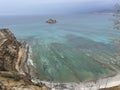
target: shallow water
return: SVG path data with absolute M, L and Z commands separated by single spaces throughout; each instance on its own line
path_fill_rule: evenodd
M 48 19 L 48 16 L 8 16 L 0 17 L 0 27 L 8 27 L 15 34 L 18 39 L 22 39 L 26 41 L 32 48 L 33 53 L 32 58 L 37 68 L 39 76 L 40 79 L 45 80 L 50 80 L 54 81 L 67 82 L 74 81 L 76 82 L 84 80 L 88 80 L 108 75 L 111 71 L 110 69 L 97 62 L 101 61 L 105 61 L 105 63 L 109 63 L 109 59 L 116 60 L 115 55 L 116 51 L 116 47 L 114 44 L 114 39 L 119 38 L 120 35 L 119 31 L 117 31 L 113 30 L 112 15 L 106 14 L 78 14 L 80 15 L 62 16 L 54 16 L 58 21 L 58 23 L 54 24 L 48 24 L 44 22 Z

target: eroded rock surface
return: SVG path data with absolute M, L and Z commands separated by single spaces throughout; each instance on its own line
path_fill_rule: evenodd
M 0 29 L 0 70 L 11 71 L 15 71 L 15 63 L 18 57 L 19 46 L 20 47 L 21 47 L 21 43 L 18 42 L 12 32 L 11 32 L 7 29 Z

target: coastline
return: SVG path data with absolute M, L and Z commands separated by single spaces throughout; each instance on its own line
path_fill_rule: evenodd
M 120 85 L 120 79 L 119 81 L 120 75 L 120 73 L 118 73 L 118 74 L 104 78 L 101 78 L 97 80 L 86 81 L 75 83 L 77 82 L 63 83 L 58 83 L 60 82 L 56 83 L 52 82 L 41 81 L 42 83 L 46 83 L 44 84 L 50 88 L 52 89 L 50 90 L 61 90 L 59 89 L 68 90 L 97 90 L 105 88 L 108 88 Z
M 10 55 L 8 53 L 7 56 L 8 55 L 7 57 L 13 57 L 13 56 L 9 56 L 11 55 L 18 54 L 14 58 L 15 60 L 14 62 L 9 58 L 2 59 L 4 60 L 8 59 L 6 60 L 12 61 L 12 64 L 7 64 L 10 62 L 6 61 L 6 64 L 10 65 L 5 68 L 9 70 L 2 71 L 1 69 L 0 74 L 0 90 L 4 90 L 3 88 L 5 87 L 9 88 L 11 89 L 5 89 L 5 90 L 9 90 L 14 88 L 16 90 L 62 90 L 60 89 L 65 90 L 99 90 L 99 89 L 112 87 L 120 85 L 120 73 L 118 72 L 115 73 L 115 74 L 102 78 L 95 80 L 79 82 L 61 83 L 57 82 L 59 83 L 50 82 L 46 81 L 42 81 L 37 78 L 37 73 L 36 68 L 34 64 L 32 59 L 31 58 L 32 53 L 32 49 L 28 44 L 23 41 L 17 41 L 13 34 L 7 29 L 4 29 L 0 31 L 0 39 L 2 39 L 0 45 L 1 46 L 0 48 L 4 50 L 6 50 L 5 49 L 1 47 L 7 46 L 8 48 L 6 49 L 9 49 L 4 52 L 9 53 L 10 52 Z M 10 66 L 14 68 L 9 69 Z M 24 89 L 24 85 L 26 88 L 28 89 Z M 3 66 L 0 63 L 1 67 Z M 9 37 L 7 36 L 5 35 L 9 35 Z M 30 87 L 34 87 L 34 89 L 32 88 Z M 16 51 L 16 53 L 15 54 L 15 49 Z M 8 43 L 5 42 L 8 41 Z M 12 43 L 13 40 L 14 43 Z M 18 49 L 17 51 L 16 48 Z M 2 55 L 1 57 L 3 57 Z M 14 47 L 13 45 L 14 44 Z M 37 88 L 39 89 L 36 89 Z M 45 89 L 42 89 L 43 88 Z
M 46 85 L 48 87 L 52 89 L 50 90 L 61 90 L 59 89 L 66 90 L 97 90 L 105 88 L 109 88 L 120 85 L 120 78 L 119 80 L 120 76 L 120 73 L 118 72 L 115 73 L 110 75 L 102 78 L 99 78 L 95 80 L 86 81 L 80 82 L 61 83 L 57 82 L 56 83 L 49 81 L 42 81 L 36 78 L 34 78 L 36 76 L 33 76 L 33 77 L 31 80 L 33 83 L 38 84 L 42 83 Z M 32 59 L 28 59 L 28 62 L 32 64 L 29 64 L 34 66 Z M 32 54 L 32 51 L 29 53 Z
M 36 68 L 31 57 L 32 53 L 32 49 L 26 42 L 22 41 L 19 42 L 23 43 L 22 48 L 20 48 L 19 52 L 20 54 L 18 55 L 21 55 L 21 60 L 19 60 L 19 66 L 17 66 L 21 69 L 18 70 L 19 73 L 25 75 L 26 76 L 27 75 L 32 82 L 35 78 L 36 80 L 37 73 Z
M 37 78 L 35 74 L 35 72 L 32 72 L 32 73 L 31 75 L 30 72 L 35 70 L 35 66 L 31 58 L 32 52 L 32 47 L 31 49 L 29 45 L 27 45 L 25 46 L 30 48 L 26 50 L 28 50 L 29 51 L 25 54 L 28 54 L 29 57 L 26 62 L 27 68 L 30 68 L 31 71 L 30 70 L 29 73 L 31 77 L 32 77 L 31 80 L 32 82 L 36 84 L 40 84 L 42 83 L 46 85 L 48 87 L 52 89 L 50 90 L 61 90 L 59 89 L 66 90 L 97 90 L 105 88 L 109 88 L 120 85 L 120 78 L 119 80 L 120 76 L 120 73 L 118 72 L 115 73 L 105 77 L 96 79 L 97 80 L 93 80 L 80 82 L 60 83 L 59 82 L 55 83 L 50 81 L 51 82 L 47 81 L 42 81 L 38 79 Z M 31 70 L 32 68 L 33 70 Z

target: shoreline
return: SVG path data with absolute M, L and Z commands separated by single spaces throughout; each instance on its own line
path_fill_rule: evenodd
M 105 77 L 99 78 L 95 80 L 91 80 L 80 82 L 72 82 L 62 83 L 58 82 L 44 81 L 46 80 L 42 81 L 38 79 L 34 77 L 37 77 L 33 75 L 35 74 L 31 74 L 32 76 L 31 81 L 36 84 L 40 84 L 42 83 L 46 85 L 48 87 L 52 89 L 50 90 L 61 90 L 59 89 L 68 90 L 72 90 L 70 89 L 75 90 L 98 90 L 104 88 L 108 88 L 120 85 L 120 78 L 119 80 L 120 76 L 120 73 L 118 72 L 111 74 Z M 27 59 L 28 67 L 32 65 L 34 68 L 35 70 L 35 66 L 32 60 L 33 59 Z M 32 50 L 30 50 L 28 54 L 31 56 L 32 54 Z
M 23 56 L 22 57 L 21 59 L 19 68 L 22 68 L 20 70 L 24 72 L 21 74 L 28 75 L 29 75 L 29 77 L 31 80 L 36 77 L 36 69 L 34 68 L 36 68 L 34 64 L 32 59 L 31 58 L 32 52 L 31 48 L 27 43 L 23 42 L 20 42 L 24 44 L 23 45 L 21 49 L 24 49 L 23 52 L 21 52 Z M 18 72 L 20 72 L 19 70 Z M 20 49 L 20 51 L 21 51 L 21 50 Z
M 117 74 L 113 76 L 110 76 L 105 78 L 101 78 L 97 80 L 86 81 L 75 83 L 77 82 L 63 83 L 58 83 L 60 82 L 56 83 L 43 81 L 40 81 L 46 84 L 46 86 L 47 86 L 51 88 L 53 89 L 51 90 L 58 90 L 62 88 L 62 89 L 66 89 L 70 90 L 68 89 L 72 90 L 70 89 L 75 90 L 98 90 L 104 88 L 108 88 L 120 85 L 120 79 L 119 81 L 120 75 L 120 73 Z
M 50 90 L 61 90 L 59 89 L 68 90 L 98 90 L 104 88 L 108 88 L 120 85 L 120 79 L 119 81 L 120 75 L 120 73 L 115 71 L 116 73 L 111 74 L 105 77 L 99 78 L 94 80 L 90 80 L 81 82 L 68 82 L 64 83 L 48 81 L 47 80 L 42 81 L 39 79 L 38 78 L 36 72 L 37 74 L 36 68 L 34 64 L 32 58 L 31 60 L 32 54 L 32 48 L 26 43 L 21 41 L 21 43 L 23 43 L 23 45 L 21 49 L 24 48 L 24 51 L 20 53 L 24 53 L 23 54 L 22 58 L 20 62 L 20 66 L 17 67 L 19 67 L 21 71 L 17 71 L 20 73 L 22 70 L 24 73 L 24 75 L 28 75 L 30 79 L 34 84 L 39 85 L 44 84 L 48 87 L 52 89 Z

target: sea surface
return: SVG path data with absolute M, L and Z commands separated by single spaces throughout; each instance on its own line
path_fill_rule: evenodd
M 117 60 L 116 58 L 117 48 L 115 41 L 116 39 L 120 37 L 120 31 L 114 30 L 113 27 L 113 18 L 111 14 L 78 14 L 74 15 L 57 15 L 53 16 L 49 15 L 43 16 L 36 15 L 38 16 L 0 16 L 0 28 L 9 28 L 15 35 L 19 40 L 25 40 L 32 48 L 32 58 L 35 65 L 38 73 L 39 79 L 44 80 L 58 82 L 77 82 L 81 81 L 94 79 L 106 76 L 112 73 L 114 71 L 105 64 L 110 65 L 115 64 Z M 45 22 L 51 17 L 56 19 L 58 22 L 55 24 L 49 24 Z M 100 63 L 105 63 L 104 65 Z

